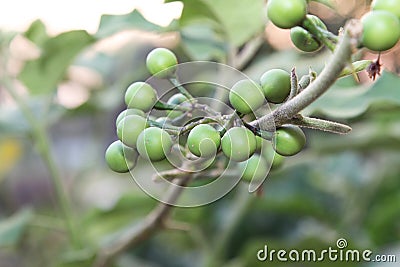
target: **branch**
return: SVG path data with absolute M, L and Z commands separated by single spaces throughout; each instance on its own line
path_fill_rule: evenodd
M 351 58 L 352 52 L 352 48 L 356 46 L 359 42 L 361 33 L 358 22 L 354 21 L 347 23 L 340 41 L 336 48 L 330 61 L 315 81 L 297 95 L 283 104 L 271 113 L 264 116 L 250 123 L 253 126 L 257 126 L 266 131 L 274 131 L 276 126 L 278 127 L 286 123 L 289 123 L 292 118 L 302 110 L 313 102 L 329 89 L 339 76 Z
M 184 186 L 188 183 L 192 176 L 188 174 L 185 178 L 177 179 L 173 182 L 178 186 L 174 186 L 172 190 L 167 194 L 165 202 L 160 204 L 150 213 L 146 217 L 134 230 L 122 236 L 121 238 L 109 245 L 100 252 L 93 266 L 96 267 L 104 267 L 109 266 L 114 258 L 129 248 L 133 247 L 148 238 L 161 228 L 165 223 L 167 218 L 174 207 L 166 203 L 175 203 L 178 198 L 184 189 Z
M 299 115 L 295 117 L 290 121 L 291 124 L 296 125 L 302 127 L 314 129 L 324 131 L 340 134 L 345 134 L 351 131 L 351 127 L 348 126 L 340 123 L 324 120 L 315 118 L 305 117 Z

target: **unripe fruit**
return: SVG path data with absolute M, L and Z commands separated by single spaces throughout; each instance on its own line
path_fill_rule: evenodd
M 178 63 L 177 59 L 174 53 L 168 49 L 164 48 L 156 48 L 149 53 L 146 59 L 146 64 L 147 68 L 151 74 L 157 77 L 161 78 L 165 78 L 173 75 L 176 70 L 176 66 Z
M 300 25 L 304 19 L 307 13 L 307 2 L 304 0 L 268 0 L 267 7 L 267 13 L 268 17 L 274 25 L 280 28 L 287 29 Z
M 293 44 L 300 50 L 306 52 L 315 52 L 322 48 L 322 44 L 317 40 L 313 37 L 313 35 L 303 28 L 298 26 L 297 27 L 293 27 L 290 32 L 290 36 Z
M 400 20 L 400 0 L 374 0 L 371 5 L 372 10 L 385 10 L 390 12 L 397 16 Z
M 233 127 L 227 131 L 224 135 L 221 140 L 221 145 L 223 153 L 229 158 L 234 161 L 240 162 L 246 160 L 254 154 L 256 147 L 256 140 L 255 136 L 249 129 L 242 127 Z
M 286 71 L 279 69 L 271 69 L 263 74 L 260 79 L 261 86 L 265 97 L 269 102 L 274 103 L 281 103 L 289 96 L 291 89 L 291 85 L 290 74 Z
M 171 136 L 164 130 L 156 127 L 150 127 L 142 131 L 139 136 L 137 140 L 137 149 L 139 153 L 142 157 L 150 160 L 151 161 L 160 161 L 166 158 L 166 157 L 170 152 L 173 144 Z
M 105 159 L 107 164 L 110 169 L 116 172 L 121 173 L 125 173 L 134 167 L 138 154 L 135 150 L 124 145 L 121 141 L 117 140 L 110 144 L 106 150 L 105 155 Z
M 188 136 L 187 141 L 188 148 L 193 155 L 200 157 L 207 158 L 215 155 L 220 145 L 221 141 L 220 134 L 216 129 L 209 125 L 205 124 L 201 124 L 194 127 L 190 132 Z
M 271 164 L 271 170 L 275 170 L 280 168 L 284 164 L 285 158 L 285 157 L 275 152 L 273 148 L 271 143 L 267 141 L 265 141 L 262 146 L 261 155 L 268 163 L 269 164 Z
M 140 133 L 147 127 L 147 123 L 146 119 L 140 116 L 136 115 L 130 115 L 125 117 L 121 120 L 117 126 L 117 135 L 119 139 L 120 140 L 126 145 L 133 148 L 136 148 L 136 145 L 137 139 Z
M 378 10 L 367 13 L 363 16 L 361 20 L 363 27 L 362 40 L 362 44 L 367 48 L 373 51 L 383 51 L 387 50 L 391 48 L 397 43 L 400 38 L 400 22 L 398 18 L 394 14 L 387 11 L 382 10 Z
M 173 95 L 168 99 L 167 104 L 175 105 L 179 106 L 180 104 L 185 105 L 185 102 L 188 103 L 188 99 L 182 94 L 180 93 L 178 93 Z M 182 115 L 183 113 L 183 112 L 177 109 L 173 109 L 175 110 L 169 110 L 166 112 L 169 119 L 173 119 L 178 117 Z
M 305 52 L 315 52 L 322 48 L 323 44 L 313 35 L 305 29 L 299 26 L 295 27 L 293 27 L 290 32 L 290 36 L 293 43 L 297 48 Z M 325 24 L 316 16 L 312 15 L 308 15 L 305 17 L 309 20 L 313 22 L 313 24 L 325 30 L 327 30 L 327 28 Z
M 127 116 L 132 115 L 138 115 L 144 118 L 145 114 L 142 110 L 136 109 L 126 109 L 119 114 L 116 119 L 116 127 L 122 119 Z
M 229 96 L 229 100 L 232 106 L 239 112 L 243 114 L 247 114 L 255 111 L 261 107 L 264 103 L 264 96 L 262 92 L 260 87 L 250 80 L 242 80 L 233 85 L 230 91 Z
M 260 181 L 266 178 L 267 174 L 268 174 L 269 168 L 267 161 L 262 157 L 258 154 L 254 154 L 254 155 L 249 158 L 249 159 L 245 161 L 240 163 L 239 168 L 242 174 L 242 179 L 245 181 L 249 182 L 252 180 Z
M 147 112 L 153 107 L 157 100 L 157 94 L 153 87 L 149 84 L 144 82 L 135 82 L 128 87 L 125 96 L 125 102 L 129 109 L 138 109 Z
M 287 125 L 281 127 L 276 130 L 273 140 L 273 146 L 275 151 L 279 154 L 283 156 L 291 156 L 296 154 L 300 152 L 304 147 L 306 142 L 306 138 L 303 131 L 297 126 L 291 125 Z

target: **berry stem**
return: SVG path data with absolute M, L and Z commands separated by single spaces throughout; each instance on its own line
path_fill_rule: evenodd
M 308 31 L 312 34 L 329 49 L 334 52 L 336 46 L 334 42 L 332 42 L 331 38 L 337 39 L 337 36 L 334 35 L 328 31 L 322 29 L 316 25 L 314 23 L 312 20 L 306 17 L 303 21 L 302 26 Z
M 168 79 L 179 91 L 182 95 L 183 94 L 193 105 L 196 101 L 192 95 L 183 87 L 176 77 L 172 77 Z
M 189 107 L 187 107 L 180 105 L 169 104 L 159 100 L 155 103 L 154 107 L 155 109 L 160 110 L 180 110 L 185 112 L 193 110 Z
M 359 61 L 353 62 L 351 66 L 345 67 L 341 73 L 340 72 L 340 77 L 342 77 L 355 74 L 356 73 L 367 69 L 373 61 L 371 60 L 361 60 Z

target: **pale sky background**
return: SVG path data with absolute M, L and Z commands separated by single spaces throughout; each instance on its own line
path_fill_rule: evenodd
M 39 18 L 46 24 L 50 33 L 57 33 L 74 29 L 85 29 L 91 33 L 96 32 L 100 19 L 101 14 L 123 14 L 128 13 L 135 8 L 141 11 L 145 18 L 152 22 L 163 26 L 168 25 L 171 20 L 180 16 L 182 9 L 182 4 L 178 2 L 163 4 L 164 0 L 0 0 L 0 29 L 22 31 L 28 27 L 31 22 Z

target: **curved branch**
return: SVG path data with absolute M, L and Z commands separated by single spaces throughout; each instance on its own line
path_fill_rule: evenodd
M 296 96 L 286 102 L 274 111 L 250 123 L 252 126 L 257 126 L 263 130 L 274 131 L 276 126 L 277 127 L 289 122 L 298 113 L 313 102 L 329 89 L 339 76 L 351 58 L 353 49 L 359 42 L 361 31 L 360 32 L 359 22 L 351 21 L 345 27 L 342 37 L 333 54 L 332 58 L 321 73 L 314 82 L 313 82 Z
M 150 213 L 146 217 L 139 225 L 130 232 L 125 234 L 124 236 L 103 249 L 99 254 L 93 266 L 96 267 L 105 267 L 110 265 L 114 258 L 129 248 L 134 246 L 147 239 L 165 224 L 167 218 L 171 212 L 174 206 L 165 203 L 170 203 L 175 203 L 185 186 L 191 178 L 191 174 L 173 181 L 179 186 L 176 186 L 167 194 L 165 202 L 160 204 Z

